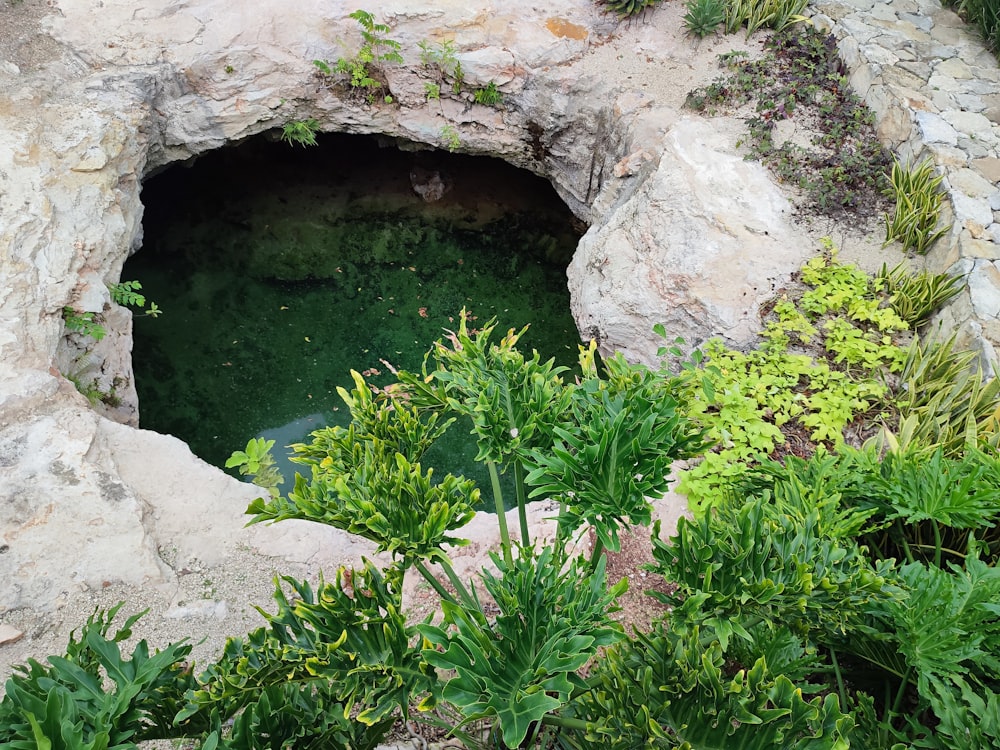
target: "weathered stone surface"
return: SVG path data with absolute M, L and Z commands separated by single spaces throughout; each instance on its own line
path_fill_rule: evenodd
M 970 197 L 961 192 L 952 191 L 950 195 L 954 216 L 954 222 L 964 227 L 970 224 L 977 225 L 981 230 L 993 222 L 993 215 L 988 202 L 984 199 L 978 199 Z
M 986 179 L 994 184 L 1000 182 L 1000 158 L 990 157 L 972 160 L 971 167 L 974 169 Z
M 573 311 L 585 338 L 597 338 L 602 354 L 622 350 L 629 358 L 654 363 L 658 342 L 647 333 L 660 322 L 671 336 L 680 336 L 693 346 L 716 334 L 737 347 L 752 343 L 759 325 L 758 309 L 800 264 L 801 254 L 789 225 L 789 205 L 760 165 L 749 163 L 731 151 L 710 122 L 682 119 L 668 135 L 655 173 L 602 226 L 592 228 L 582 240 L 568 271 Z
M 959 169 L 948 174 L 948 182 L 951 187 L 973 198 L 986 199 L 997 192 L 996 185 L 972 169 Z
M 940 144 L 951 146 L 956 146 L 958 141 L 958 135 L 954 128 L 940 116 L 934 113 L 921 111 L 915 114 L 915 119 L 924 142 Z
M 983 319 L 993 319 L 1000 318 L 1000 271 L 995 262 L 984 260 L 978 260 L 968 277 L 968 282 L 973 309 L 976 315 Z

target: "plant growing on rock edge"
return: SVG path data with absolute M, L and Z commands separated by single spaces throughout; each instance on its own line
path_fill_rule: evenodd
M 317 69 L 317 74 L 324 84 L 337 74 L 343 77 L 349 92 L 362 94 L 369 104 L 375 103 L 376 91 L 387 86 L 384 70 L 385 65 L 391 63 L 402 63 L 401 44 L 387 36 L 391 30 L 389 26 L 376 22 L 374 15 L 360 8 L 348 16 L 357 21 L 361 29 L 362 43 L 356 55 L 352 57 L 340 57 L 333 66 L 323 60 L 314 60 L 313 64 Z M 381 97 L 387 103 L 391 103 L 393 99 L 390 92 Z
M 607 9 L 614 12 L 622 18 L 630 18 L 639 14 L 647 8 L 655 5 L 659 0 L 601 0 Z
M 102 340 L 106 335 L 107 331 L 99 321 L 100 317 L 99 313 L 77 311 L 69 306 L 65 306 L 62 311 L 62 315 L 67 331 L 76 332 L 90 337 L 97 341 Z
M 446 125 L 441 128 L 440 136 L 450 152 L 456 152 L 461 145 L 461 138 L 457 129 L 451 125 Z
M 320 126 L 318 121 L 314 118 L 310 118 L 305 120 L 295 121 L 285 124 L 282 129 L 281 140 L 292 145 L 299 145 L 304 147 L 317 145 L 316 133 L 318 132 Z
M 473 92 L 474 99 L 476 103 L 492 107 L 497 107 L 501 105 L 503 100 L 503 96 L 496 86 L 495 82 L 491 81 L 484 87 L 478 88 Z
M 147 299 L 141 292 L 142 286 L 139 281 L 133 280 L 108 285 L 113 302 L 125 307 L 134 307 L 143 310 L 143 315 L 155 318 L 162 314 L 162 311 L 155 302 L 149 301 L 149 308 L 145 310 Z

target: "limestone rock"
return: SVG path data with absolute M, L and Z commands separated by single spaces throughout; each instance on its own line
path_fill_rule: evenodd
M 801 263 L 805 250 L 789 227 L 789 204 L 760 165 L 747 162 L 729 150 L 713 124 L 690 119 L 680 121 L 668 135 L 655 173 L 601 226 L 593 228 L 583 238 L 568 271 L 572 309 L 584 338 L 597 338 L 602 354 L 620 350 L 630 359 L 654 363 L 659 342 L 652 332 L 654 324 L 663 323 L 670 337 L 681 336 L 692 346 L 715 334 L 738 348 L 752 344 L 759 326 L 758 307 L 781 287 Z

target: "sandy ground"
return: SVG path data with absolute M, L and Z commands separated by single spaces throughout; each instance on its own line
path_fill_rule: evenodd
M 135 589 L 112 583 L 92 593 L 88 606 L 70 605 L 44 618 L 30 612 L 8 612 L 0 620 L 24 634 L 16 641 L 0 648 L 0 679 L 6 679 L 15 664 L 63 651 L 69 631 L 82 625 L 93 608 L 106 608 L 125 600 L 124 614 L 146 609 L 151 612 L 135 627 L 136 637 L 146 638 L 154 648 L 185 637 L 196 644 L 193 657 L 199 663 L 218 655 L 227 635 L 242 634 L 263 623 L 253 605 L 271 608 L 272 578 L 278 573 L 313 578 L 317 570 L 256 554 L 248 545 L 219 568 L 188 569 L 175 586 Z M 700 41 L 683 35 L 683 3 L 669 2 L 639 19 L 622 24 L 614 38 L 593 48 L 578 64 L 582 74 L 594 72 L 630 81 L 657 101 L 678 111 L 688 90 L 709 83 L 718 76 L 717 54 L 739 48 L 759 55 L 762 36 L 711 37 Z M 0 0 L 0 56 L 28 70 L 60 52 L 56 44 L 39 32 L 38 18 L 48 10 L 43 0 Z M 871 271 L 888 255 L 880 249 L 879 232 L 862 233 L 819 222 L 808 230 L 810 238 L 830 235 L 842 251 L 842 259 L 856 261 Z M 649 587 L 638 567 L 648 556 L 648 534 L 639 532 L 613 564 L 613 571 L 633 578 L 633 594 L 621 616 L 627 621 L 643 621 L 656 613 L 644 605 L 639 592 Z M 716 126 L 731 132 L 734 152 L 743 127 L 738 119 L 720 118 Z M 434 603 L 416 590 L 412 602 L 417 614 L 423 614 Z M 484 558 L 491 532 L 483 532 L 479 555 Z M 682 501 L 674 499 L 670 515 L 676 517 Z

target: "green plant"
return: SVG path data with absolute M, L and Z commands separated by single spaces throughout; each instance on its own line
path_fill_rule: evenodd
M 456 96 L 461 93 L 464 82 L 464 73 L 460 62 L 457 57 L 457 49 L 453 40 L 447 39 L 436 44 L 432 44 L 426 40 L 419 42 L 420 58 L 425 67 L 429 68 L 435 73 L 436 81 L 432 84 L 425 84 L 425 92 L 435 92 L 434 96 L 428 94 L 427 99 L 434 99 L 439 98 L 441 87 L 447 85 L 450 78 L 450 88 Z M 430 86 L 437 87 L 431 90 Z
M 357 93 L 365 97 L 369 104 L 375 102 L 376 90 L 388 87 L 383 67 L 390 63 L 402 63 L 401 44 L 387 36 L 391 30 L 389 26 L 376 22 L 374 15 L 367 11 L 359 9 L 351 13 L 349 17 L 357 21 L 361 29 L 362 43 L 356 55 L 352 57 L 340 57 L 332 67 L 328 62 L 321 60 L 312 61 L 321 80 L 326 82 L 336 74 L 344 77 L 349 92 Z M 387 93 L 381 96 L 387 104 L 393 101 L 391 94 Z
M 440 135 L 441 139 L 447 147 L 449 151 L 454 152 L 461 146 L 461 139 L 458 131 L 453 125 L 446 125 L 441 128 Z
M 128 307 L 145 308 L 147 298 L 139 292 L 142 288 L 140 282 L 134 280 L 108 285 L 114 302 L 120 305 Z M 149 309 L 144 311 L 144 315 L 155 318 L 159 316 L 162 312 L 155 302 L 149 302 Z
M 894 400 L 896 431 L 884 430 L 883 436 L 891 447 L 909 448 L 913 445 L 941 446 L 948 456 L 956 456 L 969 447 L 1000 448 L 1000 378 L 985 380 L 982 368 L 974 365 L 975 353 L 955 351 L 953 337 L 947 341 L 926 343 L 915 340 L 908 348 L 899 373 L 899 381 Z
M 441 92 L 439 83 L 425 82 L 424 86 L 425 98 L 428 100 L 436 100 L 440 99 L 440 94 Z
M 464 83 L 464 73 L 461 62 L 456 62 L 454 67 L 453 74 L 452 90 L 455 95 L 461 94 Z
M 77 332 L 90 337 L 97 341 L 102 340 L 106 334 L 106 330 L 100 323 L 100 314 L 92 312 L 78 312 L 71 307 L 67 306 L 63 308 L 62 314 L 66 330 L 73 332 Z
M 649 520 L 647 495 L 663 491 L 671 459 L 700 449 L 701 437 L 679 413 L 670 380 L 618 358 L 609 361 L 604 377 L 597 372 L 593 347 L 582 352 L 579 383 L 564 383 L 561 369 L 515 348 L 522 333 L 510 331 L 497 343 L 491 343 L 494 323 L 470 333 L 464 311 L 459 329 L 433 348 L 421 373 L 398 372 L 398 383 L 376 399 L 357 373 L 354 391 L 340 393 L 352 414 L 351 426 L 317 430 L 311 445 L 295 446 L 300 461 L 312 467 L 312 482 L 300 476 L 288 497 L 253 503 L 254 521 L 302 518 L 331 524 L 369 538 L 396 560 L 384 576 L 395 583 L 412 568 L 441 596 L 445 620 L 440 626 L 418 625 L 423 645 L 418 652 L 428 665 L 457 672 L 430 695 L 450 703 L 468 720 L 485 717 L 497 723 L 496 738 L 507 747 L 517 747 L 540 724 L 583 728 L 580 723 L 560 714 L 582 683 L 577 672 L 598 650 L 622 636 L 608 616 L 625 583 L 606 586 L 600 543 L 587 560 L 568 561 L 563 546 L 582 524 L 610 549 L 618 549 L 617 529 L 626 519 Z M 502 545 L 494 561 L 499 572 L 482 574 L 483 586 L 501 614 L 487 619 L 478 594 L 455 574 L 443 546 L 464 543 L 451 535 L 468 521 L 478 494 L 467 481 L 448 476 L 436 483 L 418 461 L 454 416 L 469 419 L 479 448 L 478 459 L 488 466 Z M 528 490 L 560 501 L 558 544 L 539 553 L 531 546 L 525 508 Z M 507 528 L 498 475 L 505 469 L 514 472 L 517 495 L 519 542 Z M 427 563 L 439 564 L 452 588 L 447 590 L 428 569 Z M 590 436 L 605 435 L 594 447 Z M 602 472 L 608 481 L 593 481 Z
M 262 438 L 255 438 L 248 441 L 245 450 L 235 451 L 225 463 L 225 468 L 237 468 L 241 475 L 250 477 L 251 481 L 261 487 L 268 490 L 273 498 L 279 494 L 277 488 L 284 480 L 278 469 L 270 452 L 273 447 L 275 441 Z
M 479 88 L 474 91 L 474 98 L 475 102 L 486 106 L 497 107 L 502 103 L 503 97 L 501 93 L 497 88 L 495 82 L 491 81 L 485 87 Z
M 79 639 L 72 633 L 65 656 L 50 656 L 46 666 L 34 660 L 18 668 L 6 682 L 4 699 L 0 704 L 0 744 L 12 748 L 64 748 L 75 750 L 134 747 L 133 742 L 174 736 L 178 730 L 173 724 L 174 717 L 183 706 L 183 694 L 196 683 L 184 661 L 191 649 L 190 644 L 176 643 L 151 655 L 146 640 L 139 641 L 129 658 L 123 659 L 118 644 L 130 636 L 132 626 L 144 613 L 130 617 L 112 637 L 107 637 L 112 622 L 122 604 L 106 612 L 95 611 L 81 630 Z M 197 727 L 186 725 L 180 731 L 194 733 Z
M 686 7 L 686 13 L 683 18 L 684 23 L 689 33 L 701 38 L 713 33 L 722 25 L 726 18 L 726 3 L 722 0 L 688 0 Z
M 819 443 L 838 447 L 864 416 L 876 409 L 886 414 L 885 423 L 909 426 L 895 438 L 906 441 L 916 434 L 929 440 L 934 434 L 951 445 L 973 432 L 969 408 L 973 404 L 975 430 L 986 440 L 994 440 L 993 404 L 1000 387 L 982 383 L 982 376 L 966 370 L 972 355 L 950 365 L 942 365 L 937 349 L 931 348 L 927 365 L 922 367 L 924 347 L 918 343 L 906 345 L 901 337 L 911 326 L 893 310 L 892 301 L 900 299 L 899 289 L 941 288 L 925 275 L 910 276 L 901 268 L 872 278 L 854 266 L 837 262 L 835 248 L 826 240 L 823 252 L 804 263 L 799 275 L 806 288 L 795 296 L 774 301 L 758 350 L 743 352 L 729 350 L 717 340 L 706 342 L 698 367 L 685 370 L 687 415 L 701 422 L 716 447 L 694 466 L 680 473 L 679 487 L 695 511 L 712 504 L 751 467 L 770 455 L 809 455 Z M 922 315 L 935 310 L 929 298 Z M 941 304 L 947 297 L 935 293 L 934 304 Z
M 895 202 L 892 218 L 886 213 L 884 217 L 886 232 L 885 245 L 898 240 L 906 250 L 912 250 L 919 254 L 925 254 L 931 245 L 950 230 L 952 226 L 937 228 L 940 214 L 940 208 L 945 196 L 938 189 L 944 175 L 934 176 L 934 163 L 929 159 L 917 166 L 907 170 L 898 160 L 893 164 L 890 177 L 891 189 Z
M 616 13 L 623 18 L 629 18 L 637 15 L 646 9 L 656 4 L 660 0 L 602 0 L 607 9 Z
M 876 278 L 877 282 L 883 285 L 889 297 L 888 302 L 890 308 L 913 329 L 926 322 L 934 312 L 960 293 L 963 287 L 963 277 L 944 274 L 934 274 L 924 270 L 915 275 L 908 274 L 902 262 L 890 270 L 884 263 Z
M 233 65 L 229 64 L 227 64 L 224 68 L 224 72 L 227 74 L 231 74 L 235 72 L 235 69 Z
M 282 128 L 281 140 L 291 145 L 312 146 L 317 146 L 316 134 L 320 126 L 318 121 L 314 118 L 286 123 Z
M 753 458 L 667 540 L 653 526 L 651 575 L 672 585 L 653 594 L 669 611 L 646 631 L 626 633 L 612 617 L 627 583 L 608 581 L 604 549 L 616 550 L 623 525 L 650 522 L 649 500 L 664 491 L 673 459 L 691 459 L 705 448 L 705 437 L 785 428 L 816 410 L 806 402 L 833 387 L 868 388 L 874 374 L 836 369 L 822 352 L 825 322 L 843 317 L 866 334 L 895 326 L 882 285 L 836 263 L 831 251 L 802 270 L 811 297 L 776 301 L 760 352 L 731 352 L 715 341 L 685 357 L 677 339 L 662 352 L 683 358 L 678 374 L 629 364 L 616 356 L 597 366 L 595 343 L 581 348 L 576 373 L 518 349 L 524 328 L 494 340 L 495 322 L 470 331 L 467 316 L 429 351 L 419 372 L 399 371 L 396 382 L 376 392 L 355 372 L 353 390 L 339 392 L 352 417 L 349 426 L 324 427 L 294 451 L 307 472 L 287 495 L 252 502 L 252 523 L 295 518 L 327 524 L 373 540 L 384 561 L 342 569 L 316 586 L 287 577 L 275 585 L 276 610 L 263 627 L 228 641 L 222 655 L 195 678 L 182 662 L 190 647 L 178 643 L 151 658 L 144 643 L 125 661 L 106 633 L 114 613 L 95 615 L 63 655 L 18 669 L 0 703 L 0 743 L 18 750 L 39 747 L 108 748 L 160 737 L 192 737 L 201 748 L 375 748 L 397 718 L 441 725 L 467 747 L 529 747 L 543 739 L 574 750 L 719 748 L 829 750 L 868 748 L 967 750 L 1000 746 L 1000 460 L 982 439 L 1000 416 L 1000 393 L 981 384 L 958 421 L 981 429 L 960 446 L 928 445 L 919 438 L 853 448 L 831 438 L 832 448 L 759 456 L 764 444 L 744 446 Z M 422 468 L 422 459 L 441 434 L 464 424 L 489 470 L 501 543 L 475 585 L 455 572 L 450 559 L 480 494 L 472 481 Z M 872 399 L 884 409 L 915 387 L 952 389 L 966 359 L 943 344 L 909 349 L 899 375 L 907 385 L 881 384 L 891 397 Z M 405 578 L 415 574 L 440 597 L 442 619 L 411 622 L 402 604 Z M 525 503 L 534 495 L 558 505 L 555 540 L 540 547 L 530 540 Z M 515 477 L 518 531 L 508 530 L 498 475 L 507 470 Z M 234 455 L 234 465 L 259 471 L 272 444 L 259 439 Z M 960 382 L 927 419 L 960 407 L 966 385 Z M 586 537 L 598 541 L 590 551 L 571 559 L 566 545 Z M 464 729 L 471 720 L 487 725 L 485 740 Z M 926 392 L 914 406 L 926 406 L 938 396 Z

